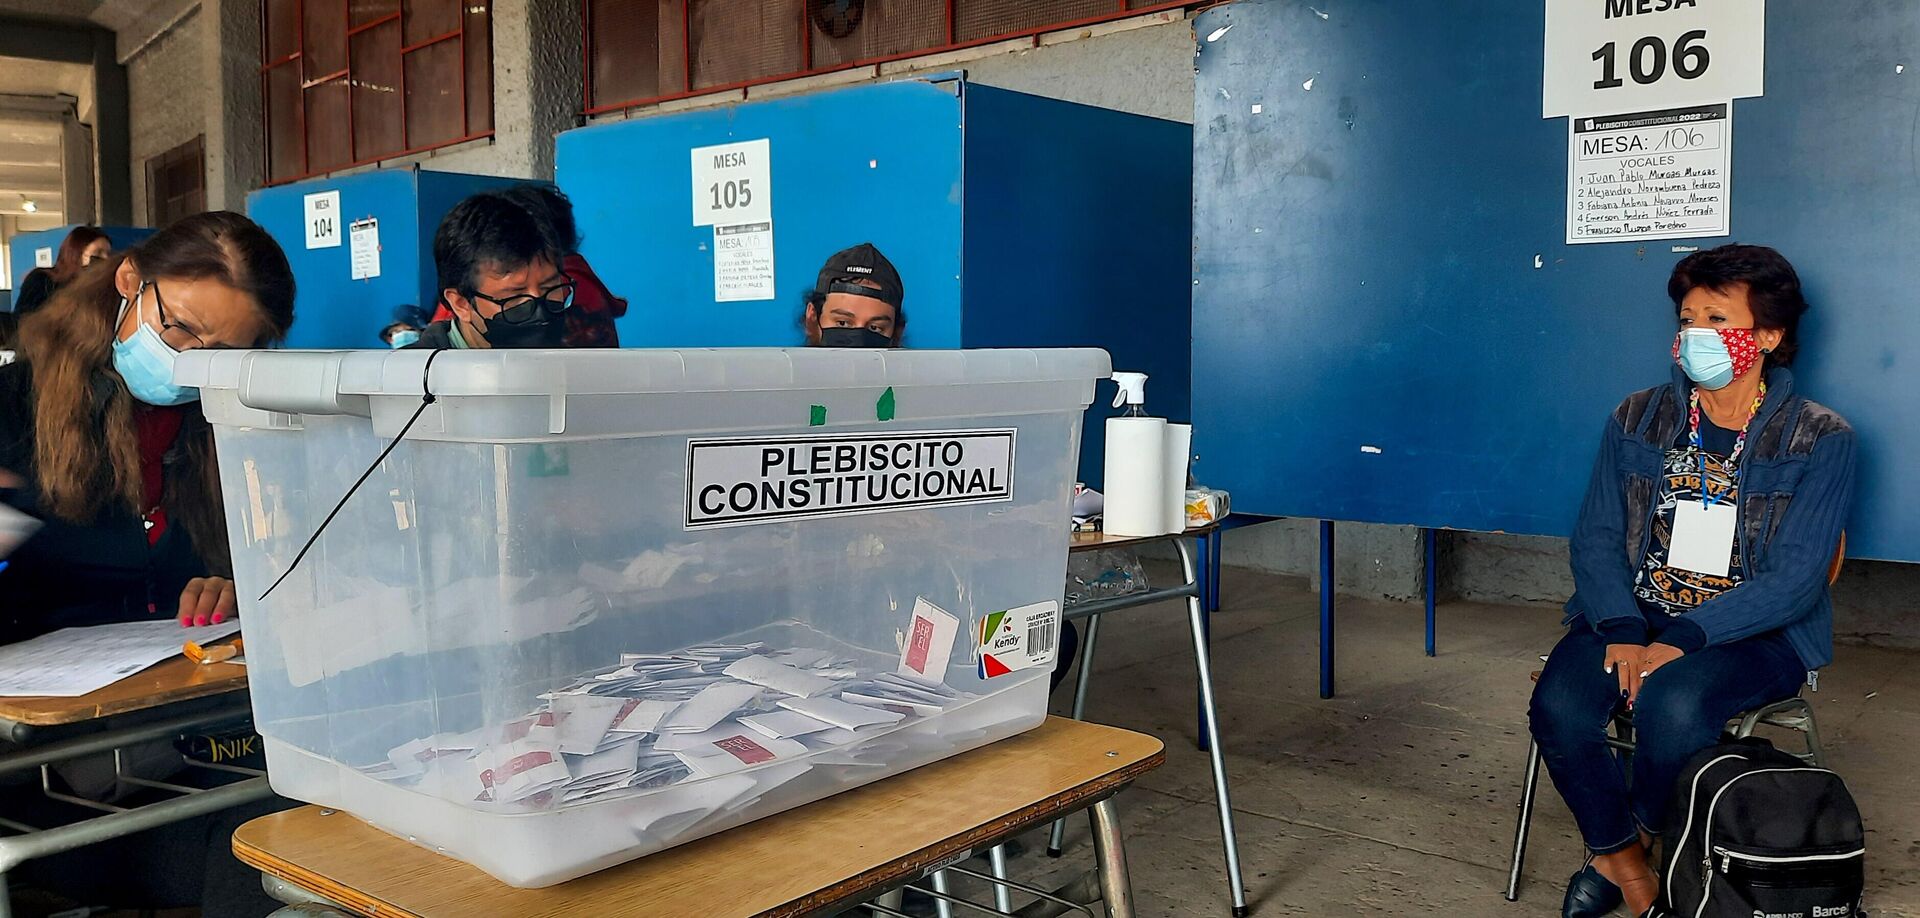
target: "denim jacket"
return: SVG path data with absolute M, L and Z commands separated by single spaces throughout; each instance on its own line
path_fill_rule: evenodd
M 1703 603 L 1666 628 L 1657 639 L 1687 652 L 1780 630 L 1809 670 L 1825 666 L 1832 658 L 1832 608 L 1827 588 L 1829 568 L 1851 507 L 1855 480 L 1855 434 L 1846 420 L 1832 410 L 1798 395 L 1787 368 L 1767 370 L 1767 397 L 1749 427 L 1749 442 L 1739 464 L 1737 546 L 1746 576 L 1738 586 Z M 1672 383 L 1630 395 L 1609 417 L 1570 547 L 1575 593 L 1566 607 L 1568 623 L 1580 618 L 1611 643 L 1646 643 L 1649 623 L 1633 593 L 1634 578 L 1648 550 L 1664 454 L 1686 428 L 1691 383 L 1676 366 Z

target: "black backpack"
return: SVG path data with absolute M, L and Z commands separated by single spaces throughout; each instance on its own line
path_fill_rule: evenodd
M 1663 842 L 1662 906 L 1674 918 L 1857 918 L 1863 916 L 1864 834 L 1858 808 L 1841 779 L 1833 771 L 1811 766 L 1757 738 L 1710 747 L 1691 759 L 1675 785 L 1672 812 Z

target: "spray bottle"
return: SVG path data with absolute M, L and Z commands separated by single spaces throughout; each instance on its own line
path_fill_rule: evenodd
M 1106 420 L 1104 470 L 1104 530 L 1113 535 L 1142 537 L 1162 535 L 1170 531 L 1166 508 L 1166 463 L 1167 420 L 1148 416 L 1144 408 L 1146 373 L 1118 372 L 1111 374 L 1119 389 L 1111 405 L 1124 409 L 1123 414 Z
M 1126 406 L 1123 417 L 1147 417 L 1144 407 L 1145 387 L 1148 375 L 1143 372 L 1113 372 L 1111 376 L 1118 386 L 1112 406 L 1117 409 Z

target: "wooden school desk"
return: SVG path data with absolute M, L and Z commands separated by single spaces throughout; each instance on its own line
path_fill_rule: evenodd
M 972 853 L 1073 811 L 1093 809 L 1100 890 L 1108 914 L 1124 918 L 1133 914 L 1121 837 L 1111 796 L 1164 760 L 1164 747 L 1156 738 L 1116 728 L 1050 718 L 1030 732 L 641 859 L 545 889 L 510 888 L 475 868 L 404 841 L 342 812 L 309 806 L 257 818 L 241 827 L 232 843 L 239 860 L 266 873 L 270 893 L 293 904 L 321 903 L 359 915 L 401 918 L 533 918 L 537 916 L 797 916 L 850 908 L 883 915 L 899 913 L 863 902 L 941 869 L 986 878 L 954 867 Z
M 1177 599 L 1185 600 L 1199 686 L 1199 714 L 1201 746 L 1209 753 L 1234 917 L 1242 918 L 1248 911 L 1242 879 L 1223 753 L 1219 736 L 1209 649 L 1207 612 L 1202 597 L 1204 572 L 1196 565 L 1191 543 L 1197 540 L 1205 544 L 1215 543 L 1216 525 L 1176 533 L 1144 537 L 1120 536 L 1097 532 L 1072 533 L 1069 553 L 1116 548 L 1136 548 L 1150 543 L 1170 542 L 1178 552 L 1184 579 L 1178 586 L 1161 587 L 1114 598 L 1086 601 L 1066 607 L 1065 616 L 1068 620 L 1087 619 L 1071 713 L 1076 721 L 1083 717 L 1101 617 L 1106 614 Z M 1057 822 L 1052 831 L 1048 854 L 1059 856 L 1065 825 Z
M 245 722 L 250 718 L 245 666 L 228 663 L 200 665 L 177 656 L 81 697 L 0 697 L 0 738 L 15 744 L 0 753 L 0 774 L 39 769 L 44 776 L 48 766 L 214 727 Z M 6 874 L 20 863 L 270 797 L 267 779 L 257 770 L 190 762 L 192 766 L 244 775 L 243 779 L 209 790 L 121 775 L 121 783 L 176 795 L 146 805 L 127 807 L 82 800 L 47 791 L 50 797 L 103 814 L 57 827 L 32 826 L 0 815 L 0 889 L 0 918 L 10 915 Z M 106 729 L 87 729 L 88 723 L 112 716 L 114 723 Z

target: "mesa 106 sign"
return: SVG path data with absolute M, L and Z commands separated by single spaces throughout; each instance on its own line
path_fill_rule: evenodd
M 1764 94 L 1764 0 L 1545 0 L 1543 117 L 1666 110 Z

